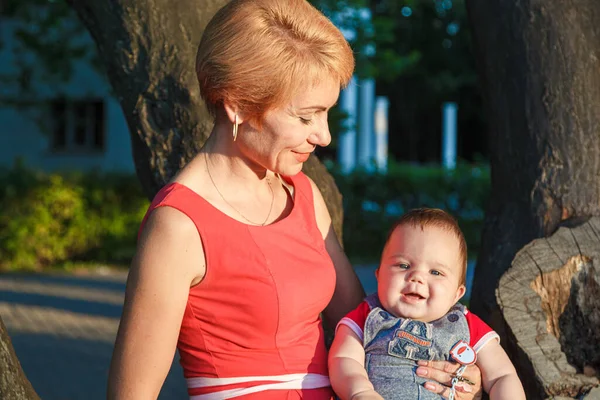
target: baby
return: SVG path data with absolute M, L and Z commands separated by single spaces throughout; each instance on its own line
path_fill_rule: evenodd
M 466 366 L 474 363 L 481 369 L 484 389 L 492 400 L 501 399 L 517 400 L 525 399 L 523 387 L 510 360 L 499 343 L 499 336 L 487 325 L 457 301 L 464 295 L 467 254 L 465 239 L 455 219 L 446 212 L 436 209 L 415 209 L 402 216 L 388 237 L 377 272 L 378 291 L 364 300 L 359 306 L 339 322 L 329 356 L 329 370 L 332 387 L 342 400 L 377 399 L 439 399 L 444 398 L 422 387 L 426 380 L 417 376 L 415 372 L 418 360 L 452 360 Z M 449 398 L 456 396 L 453 388 Z

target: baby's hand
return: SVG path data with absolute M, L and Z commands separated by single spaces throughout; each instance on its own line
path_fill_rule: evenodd
M 351 397 L 350 400 L 384 400 L 382 396 L 381 396 L 373 390 L 369 390 L 367 391 L 359 392 Z

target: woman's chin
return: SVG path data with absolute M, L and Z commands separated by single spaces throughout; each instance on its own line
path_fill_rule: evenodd
M 276 172 L 284 176 L 292 176 L 296 175 L 302 171 L 303 163 L 298 163 L 300 164 L 291 165 L 287 165 L 280 169 L 280 170 Z

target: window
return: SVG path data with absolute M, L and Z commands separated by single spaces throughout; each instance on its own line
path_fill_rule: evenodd
M 63 99 L 59 99 L 52 102 L 51 107 L 52 117 L 54 120 L 52 135 L 51 147 L 53 151 L 62 152 L 100 152 L 104 150 L 105 140 L 104 124 L 105 120 L 104 102 L 101 100 L 79 100 L 75 101 Z

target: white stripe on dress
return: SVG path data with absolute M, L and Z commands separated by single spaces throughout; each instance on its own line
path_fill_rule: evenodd
M 310 373 L 306 374 L 301 373 L 299 374 L 293 374 L 270 376 L 237 377 L 233 378 L 208 378 L 200 377 L 187 379 L 188 388 L 204 388 L 217 386 L 260 381 L 274 381 L 278 383 L 263 384 L 245 388 L 241 388 L 229 389 L 200 395 L 190 396 L 190 400 L 215 400 L 228 399 L 267 390 L 282 389 L 313 389 L 330 386 L 330 382 L 328 377 L 324 375 Z

